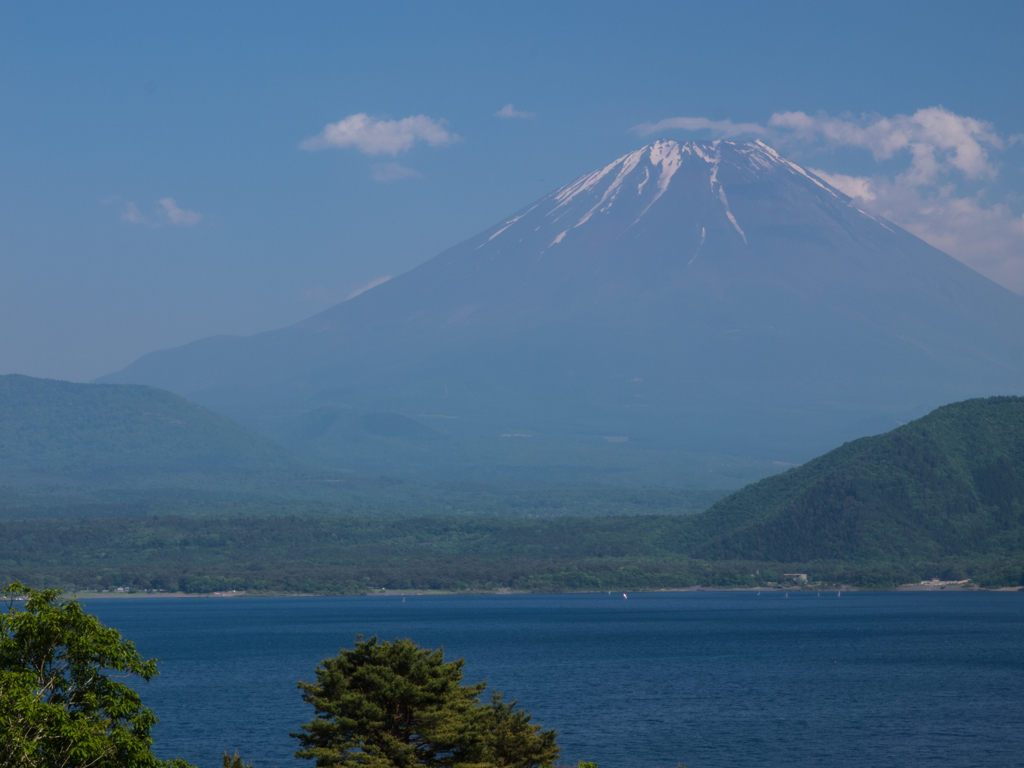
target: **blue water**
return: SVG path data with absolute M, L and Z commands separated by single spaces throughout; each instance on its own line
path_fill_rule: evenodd
M 222 752 L 238 750 L 258 768 L 313 765 L 293 758 L 297 743 L 287 735 L 313 716 L 294 685 L 298 679 L 313 680 L 316 662 L 352 644 L 355 634 L 410 637 L 425 647 L 443 645 L 448 658 L 466 657 L 466 683 L 487 680 L 534 715 L 534 721 L 558 730 L 563 764 L 589 758 L 604 768 L 741 768 L 745 767 L 1024 766 L 1024 593 L 790 593 L 688 593 L 613 595 L 408 596 L 402 597 L 87 600 L 88 609 L 135 641 L 143 655 L 161 658 L 161 676 L 143 688 L 144 701 L 162 719 L 153 732 L 160 757 L 182 756 L 202 768 L 219 768 Z

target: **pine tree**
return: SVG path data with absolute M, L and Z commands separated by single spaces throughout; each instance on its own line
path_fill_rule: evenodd
M 490 701 L 485 709 L 488 720 L 488 756 L 493 764 L 506 768 L 538 768 L 552 764 L 561 751 L 555 742 L 557 735 L 554 730 L 541 731 L 541 726 L 530 723 L 531 715 L 521 710 L 516 710 L 517 701 L 506 704 L 500 691 L 493 691 Z
M 379 642 L 376 636 L 364 641 L 359 636 L 353 650 L 342 649 L 336 657 L 324 660 L 316 669 L 317 683 L 298 683 L 305 701 L 315 707 L 317 717 L 302 727 L 303 733 L 292 734 L 302 745 L 296 757 L 315 760 L 319 768 L 463 768 L 486 765 L 487 720 L 478 698 L 486 684 L 462 686 L 464 659 L 445 663 L 442 649 L 422 649 L 409 639 Z
M 224 768 L 253 768 L 253 763 L 244 763 L 241 758 L 238 750 L 236 750 L 233 758 L 228 755 L 227 751 L 224 752 L 222 763 Z

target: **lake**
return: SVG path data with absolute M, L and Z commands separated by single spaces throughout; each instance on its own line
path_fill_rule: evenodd
M 86 599 L 87 609 L 134 641 L 143 655 L 160 658 L 161 677 L 142 687 L 143 700 L 162 719 L 153 731 L 159 757 L 184 757 L 201 768 L 219 768 L 222 752 L 238 750 L 258 768 L 314 765 L 292 757 L 297 743 L 287 735 L 313 717 L 294 683 L 314 680 L 316 662 L 352 645 L 356 634 L 411 638 L 429 648 L 443 645 L 447 658 L 466 657 L 465 682 L 487 681 L 534 715 L 534 721 L 558 730 L 564 764 L 593 759 L 603 768 L 698 768 L 880 766 L 1024 766 L 1024 593 L 788 593 L 767 591 L 614 594 L 437 596 L 195 599 Z

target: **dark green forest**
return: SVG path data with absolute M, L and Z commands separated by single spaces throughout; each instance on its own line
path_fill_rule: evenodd
M 72 589 L 108 589 L 118 587 L 204 593 L 220 590 L 354 594 L 385 590 L 487 590 L 546 591 L 671 589 L 697 586 L 752 587 L 782 581 L 784 573 L 807 572 L 812 582 L 882 588 L 927 578 L 973 578 L 985 587 L 1024 584 L 1024 560 L 1019 553 L 853 561 L 840 558 L 800 561 L 694 558 L 707 543 L 693 517 L 651 516 L 536 520 L 460 517 L 361 518 L 316 517 L 162 517 L 0 523 L 0 579 Z
M 359 593 L 376 590 L 596 590 L 765 585 L 788 572 L 808 573 L 815 582 L 882 588 L 930 577 L 968 578 L 987 586 L 1020 585 L 1024 568 L 1024 398 L 1002 397 L 954 403 L 886 434 L 856 440 L 798 467 L 751 484 L 732 494 L 720 489 L 580 485 L 403 476 L 371 476 L 313 464 L 312 458 L 175 396 L 148 387 L 76 385 L 6 375 L 0 385 L 0 579 L 75 589 L 133 588 L 196 592 L 236 589 L 250 592 Z M 332 410 L 311 415 L 291 437 L 317 441 L 337 432 L 356 432 L 345 450 L 362 443 L 383 452 L 383 439 L 442 445 L 449 438 L 404 418 Z
M 850 442 L 800 467 L 753 484 L 720 501 L 693 521 L 705 541 L 692 552 L 702 558 L 795 561 L 839 559 L 852 563 L 939 560 L 948 557 L 983 558 L 989 556 L 1020 557 L 1024 551 L 1024 397 L 997 397 L 950 404 L 891 432 Z

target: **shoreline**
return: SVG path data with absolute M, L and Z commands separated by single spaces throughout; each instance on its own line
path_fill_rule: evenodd
M 503 589 L 494 591 L 447 591 L 441 590 L 373 592 L 356 595 L 346 595 L 334 593 L 250 593 L 245 591 L 212 593 L 157 592 L 131 592 L 119 593 L 85 592 L 68 593 L 74 599 L 88 600 L 107 599 L 219 599 L 285 597 L 389 597 L 511 595 L 599 594 L 603 594 L 607 591 L 551 592 L 519 592 Z M 906 584 L 890 589 L 862 589 L 844 585 L 841 589 L 785 588 L 773 587 L 745 588 L 689 587 L 688 588 L 627 591 L 623 594 L 646 594 L 696 592 L 734 593 L 757 592 L 803 593 L 822 592 L 892 593 L 919 592 L 973 593 L 1024 592 L 1024 587 L 1020 586 L 986 588 L 955 585 L 942 586 L 914 584 Z

